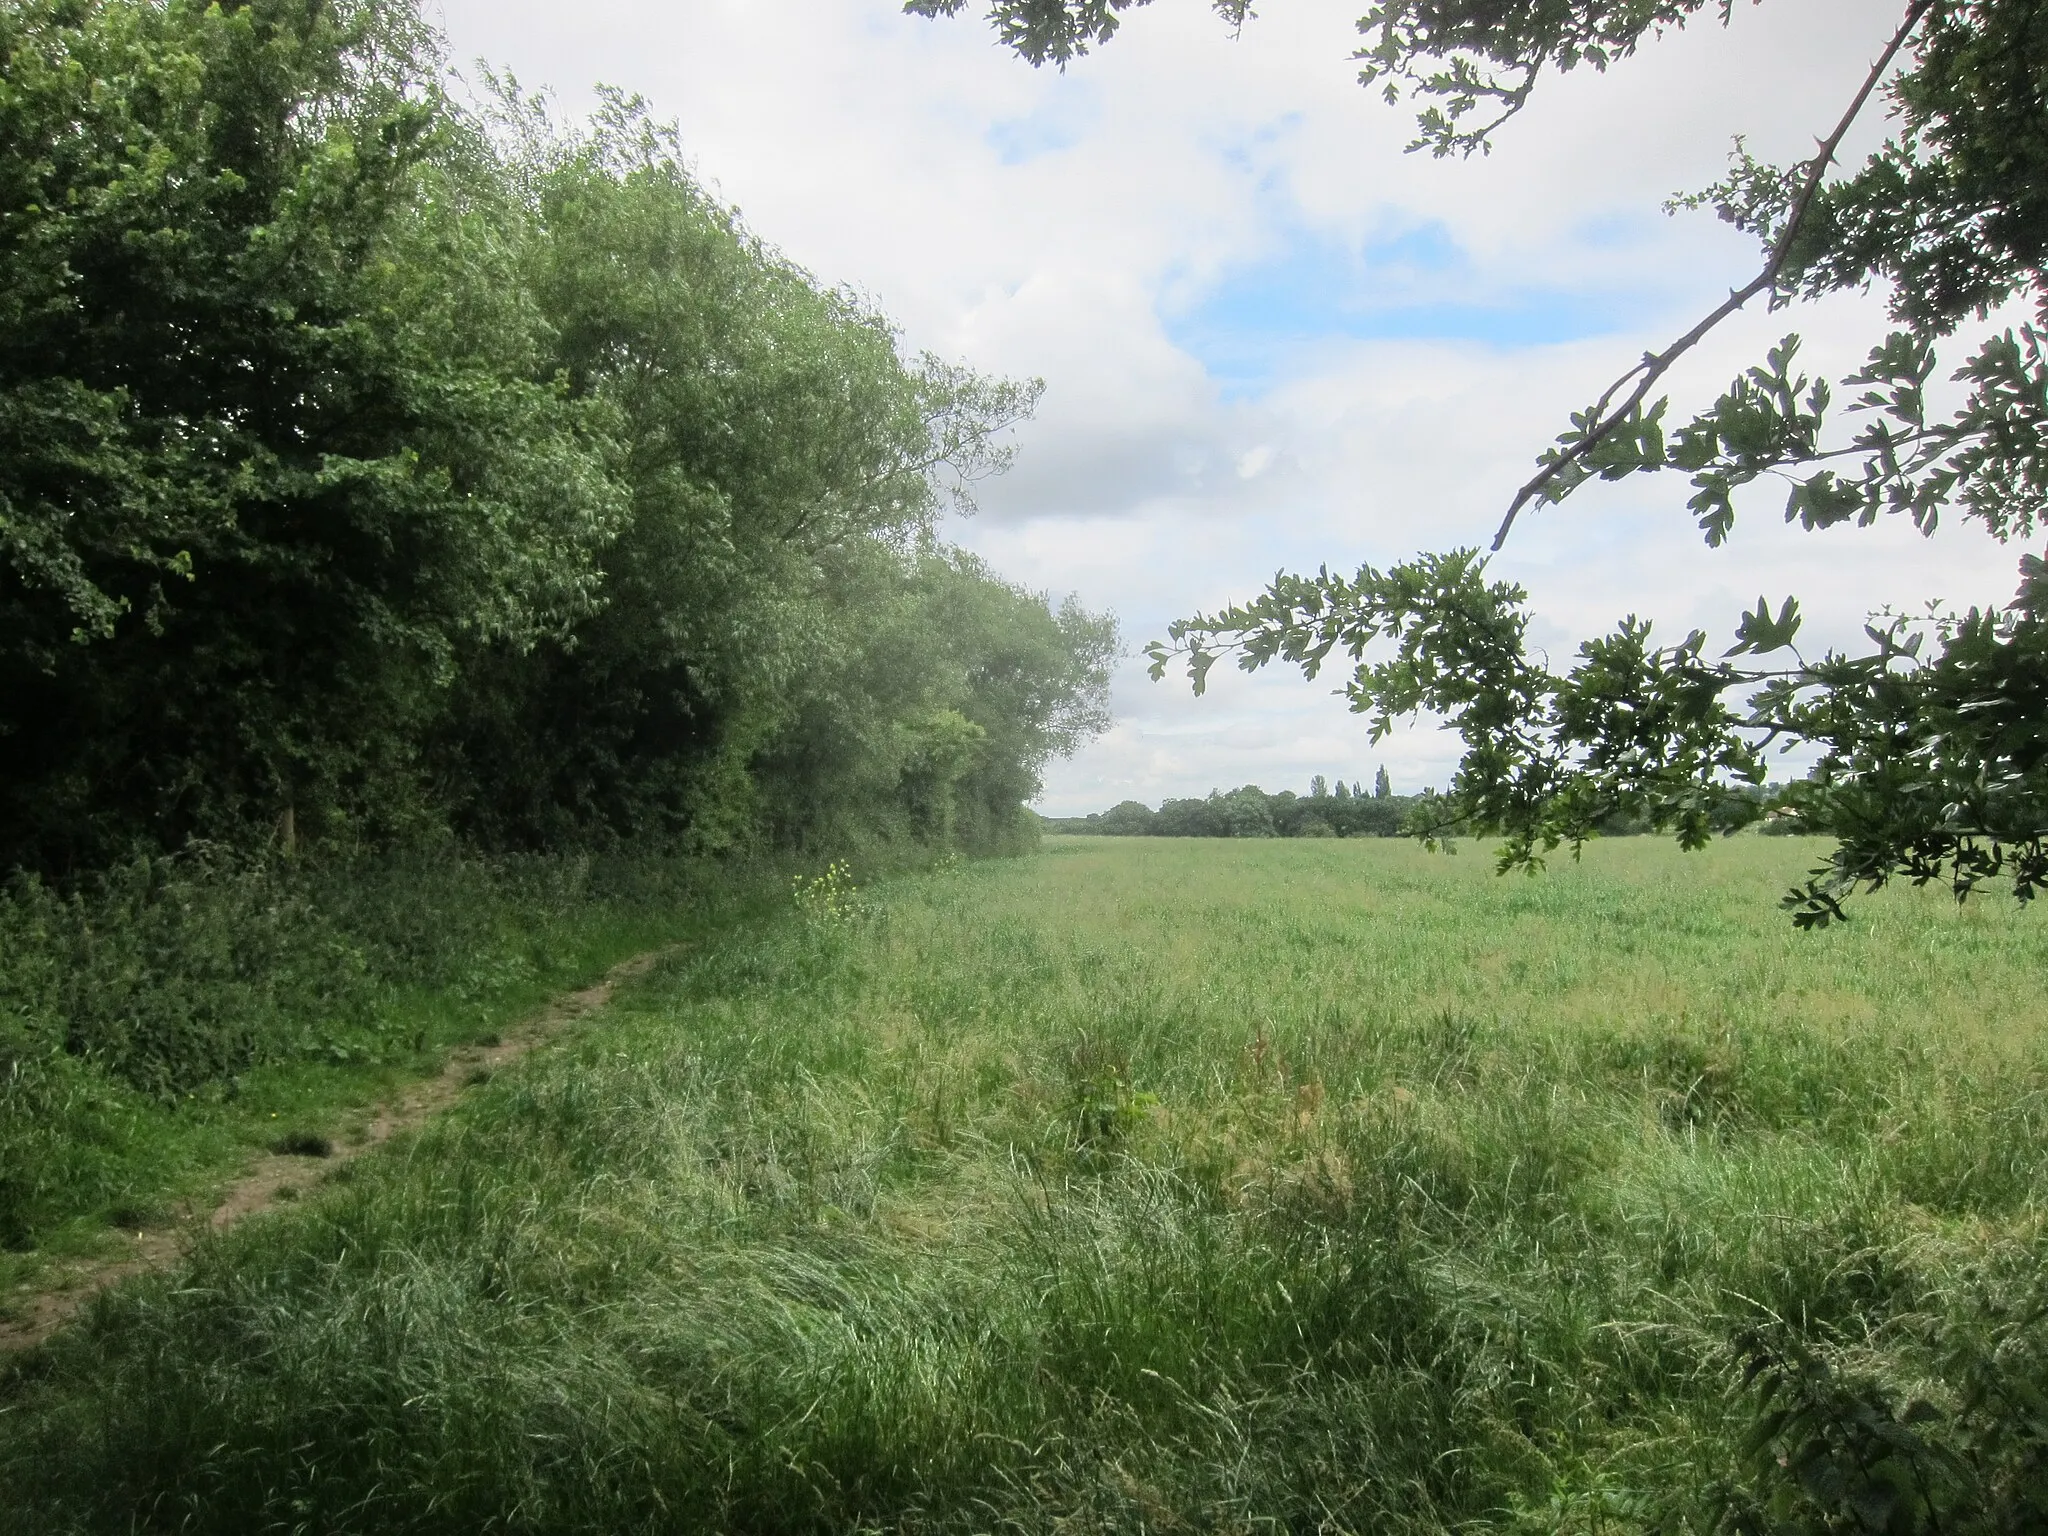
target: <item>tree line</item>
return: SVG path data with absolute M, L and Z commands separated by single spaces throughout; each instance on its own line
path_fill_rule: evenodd
M 1073 818 L 1044 818 L 1046 831 L 1085 835 L 1195 837 L 1390 837 L 1404 834 L 1410 812 L 1429 795 L 1395 795 L 1385 767 L 1379 769 L 1370 793 L 1360 782 L 1315 775 L 1305 796 L 1288 789 L 1271 794 L 1252 784 L 1229 791 L 1213 790 L 1204 798 L 1165 799 L 1156 811 L 1141 801 L 1125 800 L 1106 812 Z
M 1361 783 L 1315 775 L 1305 796 L 1288 789 L 1270 794 L 1253 784 L 1229 791 L 1213 790 L 1205 797 L 1164 800 L 1157 810 L 1140 801 L 1126 800 L 1105 812 L 1070 818 L 1041 818 L 1045 831 L 1070 835 L 1196 837 L 1349 837 L 1443 836 L 1480 830 L 1447 817 L 1448 797 L 1430 788 L 1413 795 L 1395 794 L 1383 765 L 1369 794 Z M 1766 835 L 1815 834 L 1827 828 L 1793 810 L 1771 809 L 1792 796 L 1793 785 L 1749 786 L 1710 819 L 1711 830 L 1725 835 L 1751 825 Z M 1588 831 L 1603 836 L 1635 836 L 1660 830 L 1648 815 L 1614 811 Z
M 1040 767 L 1103 725 L 1114 620 L 1015 587 L 939 536 L 940 518 L 1008 460 L 1000 434 L 1030 410 L 1037 390 L 905 354 L 885 317 L 777 254 L 690 175 L 673 132 L 617 94 L 588 123 L 567 126 L 507 79 L 462 96 L 410 0 L 26 0 L 0 9 L 0 777 L 0 865 L 66 879 L 133 855 L 185 848 L 362 850 L 449 836 L 482 851 L 597 849 L 633 842 L 694 851 L 908 838 L 991 851 L 1028 839 Z

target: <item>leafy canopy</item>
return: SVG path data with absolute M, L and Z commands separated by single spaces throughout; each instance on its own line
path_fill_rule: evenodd
M 0 671 L 0 866 L 80 879 L 136 852 L 363 847 L 452 833 L 484 848 L 921 838 L 991 850 L 1017 840 L 1044 761 L 1099 727 L 1113 623 L 1014 589 L 937 540 L 938 512 L 1008 462 L 1003 430 L 1031 409 L 1037 390 L 903 353 L 887 319 L 779 256 L 691 179 L 674 138 L 637 103 L 612 96 L 587 128 L 561 128 L 508 81 L 476 106 L 451 98 L 437 41 L 410 0 L 22 0 L 0 6 Z
M 1589 480 L 1675 472 L 1691 481 L 1690 509 L 1711 546 L 1730 538 L 1744 493 L 1767 477 L 1789 483 L 1782 515 L 1814 531 L 1904 514 L 1931 536 L 1945 516 L 1977 521 L 2002 541 L 2033 539 L 2048 513 L 2048 288 L 2048 7 L 2031 0 L 1913 0 L 1899 7 L 1896 31 L 1807 162 L 1774 167 L 1738 148 L 1727 178 L 1676 203 L 1708 209 L 1758 238 L 1765 256 L 1755 277 L 1663 351 L 1646 355 L 1573 419 L 1507 509 L 1496 551 L 1524 510 L 1560 502 Z M 1797 599 L 1759 600 L 1718 655 L 1701 632 L 1668 645 L 1631 616 L 1558 671 L 1526 648 L 1527 593 L 1489 578 L 1480 551 L 1462 550 L 1345 575 L 1281 575 L 1253 602 L 1181 620 L 1151 650 L 1154 677 L 1183 660 L 1197 690 L 1221 656 L 1249 669 L 1284 660 L 1313 678 L 1335 653 L 1351 668 L 1347 694 L 1378 736 L 1418 710 L 1445 716 L 1467 743 L 1450 795 L 1430 807 L 1424 836 L 1471 829 L 1504 834 L 1501 867 L 1531 866 L 1618 815 L 1669 829 L 1692 848 L 1716 825 L 1755 814 L 1769 749 L 1819 747 L 1819 766 L 1788 798 L 1839 841 L 1832 857 L 1784 902 L 1803 926 L 1840 918 L 1844 896 L 1900 876 L 1949 882 L 1959 897 L 2003 874 L 2024 901 L 2048 878 L 2048 566 L 2024 554 L 2018 595 L 2008 604 L 1920 618 L 1873 616 L 1866 650 L 1803 656 Z M 1362 81 L 1418 108 L 1417 148 L 1439 155 L 1483 152 L 1548 72 L 1608 68 L 1705 13 L 1726 23 L 1730 0 L 1386 0 L 1360 19 Z M 1865 285 L 1888 292 L 1893 327 L 1836 386 L 1799 368 L 1797 335 L 1788 336 L 1690 421 L 1672 422 L 1659 382 L 1716 324 L 1753 299 L 1780 305 Z M 998 0 L 991 12 L 1002 35 L 1029 58 L 1064 63 L 1114 32 L 1118 6 Z M 1944 412 L 1928 398 L 1958 331 L 2014 306 L 2033 317 L 1970 340 L 1950 369 L 1963 403 Z M 1855 120 L 1887 113 L 1894 131 L 1860 166 L 1839 163 L 1838 147 Z M 962 7 L 946 0 L 909 9 L 948 15 Z

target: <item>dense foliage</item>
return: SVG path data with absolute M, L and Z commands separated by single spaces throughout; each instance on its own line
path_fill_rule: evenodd
M 434 40 L 408 1 L 20 0 L 0 8 L 0 667 L 0 863 L 72 881 L 126 858 L 193 846 L 360 851 L 452 832 L 479 849 L 536 850 L 635 842 L 694 849 L 907 836 L 995 849 L 1024 836 L 1038 769 L 1101 722 L 1111 623 L 1015 589 L 935 537 L 947 497 L 1005 462 L 997 437 L 1035 393 L 903 355 L 883 318 L 779 258 L 690 180 L 673 139 L 616 98 L 587 129 L 562 129 L 509 86 L 471 110 L 444 91 Z
M 1767 251 L 1759 274 L 1663 351 L 1648 354 L 1580 414 L 1510 505 L 1496 550 L 1523 509 L 1561 501 L 1587 480 L 1675 470 L 1692 479 L 1691 509 L 1711 545 L 1730 537 L 1744 489 L 1766 478 L 1790 481 L 1783 516 L 1813 530 L 1904 514 L 1931 535 L 1944 515 L 1977 521 L 2002 541 L 2035 537 L 2048 491 L 2048 375 L 2042 167 L 2048 154 L 2048 10 L 2031 0 L 1909 0 L 1892 39 L 1809 161 L 1775 168 L 1740 152 L 1725 181 L 1687 199 L 1756 235 Z M 1735 626 L 1733 647 L 1715 659 L 1702 633 L 1668 644 L 1630 617 L 1559 672 L 1525 646 L 1526 592 L 1485 578 L 1485 559 L 1469 549 L 1344 575 L 1282 576 L 1256 601 L 1181 621 L 1153 651 L 1155 677 L 1184 656 L 1196 686 L 1224 654 L 1250 669 L 1281 659 L 1313 675 L 1336 652 L 1355 665 L 1349 693 L 1378 731 L 1418 709 L 1442 716 L 1464 733 L 1468 749 L 1451 793 L 1457 824 L 1505 833 L 1502 865 L 1530 864 L 1621 812 L 1673 830 L 1691 847 L 1763 777 L 1765 749 L 1803 742 L 1820 749 L 1820 772 L 1797 792 L 1797 807 L 1839 838 L 1828 864 L 1785 900 L 1803 925 L 1828 923 L 1848 893 L 1899 877 L 1948 881 L 1959 897 L 2000 874 L 2027 900 L 2048 873 L 2048 595 L 2040 561 L 2023 555 L 2017 598 L 1922 622 L 1875 615 L 1868 650 L 1808 658 L 1795 648 L 1797 601 L 1762 602 Z M 1473 153 L 1520 109 L 1545 71 L 1609 67 L 1651 39 L 1711 11 L 1706 0 L 1473 4 L 1457 0 L 1385 0 L 1361 19 L 1363 80 L 1424 102 L 1416 148 Z M 1835 390 L 1799 371 L 1791 335 L 1692 421 L 1670 424 L 1659 382 L 1714 325 L 1753 298 L 1779 303 L 1869 285 L 1889 292 L 1894 329 L 1845 382 L 1854 430 L 1838 428 Z M 995 21 L 1028 58 L 1062 62 L 1112 34 L 1120 4 L 996 0 Z M 1859 115 L 1883 108 L 1894 131 L 1860 166 L 1837 167 L 1837 147 Z M 1969 339 L 1950 376 L 1962 403 L 1943 413 L 1939 355 L 1960 332 L 2006 309 L 2033 315 Z M 950 15 L 951 2 L 910 7 Z

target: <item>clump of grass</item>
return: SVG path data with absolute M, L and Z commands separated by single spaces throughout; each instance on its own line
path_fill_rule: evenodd
M 129 1287 L 0 1386 L 0 1530 L 118 1531 L 170 1516 L 219 1529 L 612 1531 L 1345 1529 L 1390 1532 L 2037 1530 L 2042 1522 L 2048 1320 L 2048 1012 L 2033 986 L 2048 945 L 2028 914 L 1958 911 L 1903 890 L 1872 901 L 1863 926 L 1795 937 L 1769 906 L 1797 845 L 1737 842 L 1689 864 L 1647 844 L 1595 845 L 1583 867 L 1511 883 L 1389 843 L 1178 844 L 1156 839 L 879 887 L 888 919 L 827 936 L 799 913 L 675 959 L 627 992 L 609 1028 L 500 1073 L 397 1157 L 374 1156 L 291 1212 L 208 1241 L 185 1272 Z

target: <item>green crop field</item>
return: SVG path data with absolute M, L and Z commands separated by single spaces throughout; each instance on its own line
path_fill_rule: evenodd
M 1648 838 L 1599 843 L 1538 879 L 1496 879 L 1482 847 L 1446 859 L 1400 842 L 1053 839 L 1040 855 L 899 879 L 708 938 L 400 1148 L 364 1158 L 296 1208 L 207 1241 L 180 1272 L 131 1283 L 0 1379 L 0 1528 L 12 1531 L 1689 1531 L 2022 1530 L 2041 1512 L 2048 1242 L 2048 926 L 1999 895 L 1960 909 L 1939 892 L 1895 889 L 1858 905 L 1851 925 L 1798 934 L 1773 903 L 1822 845 L 1742 836 L 1690 858 Z

